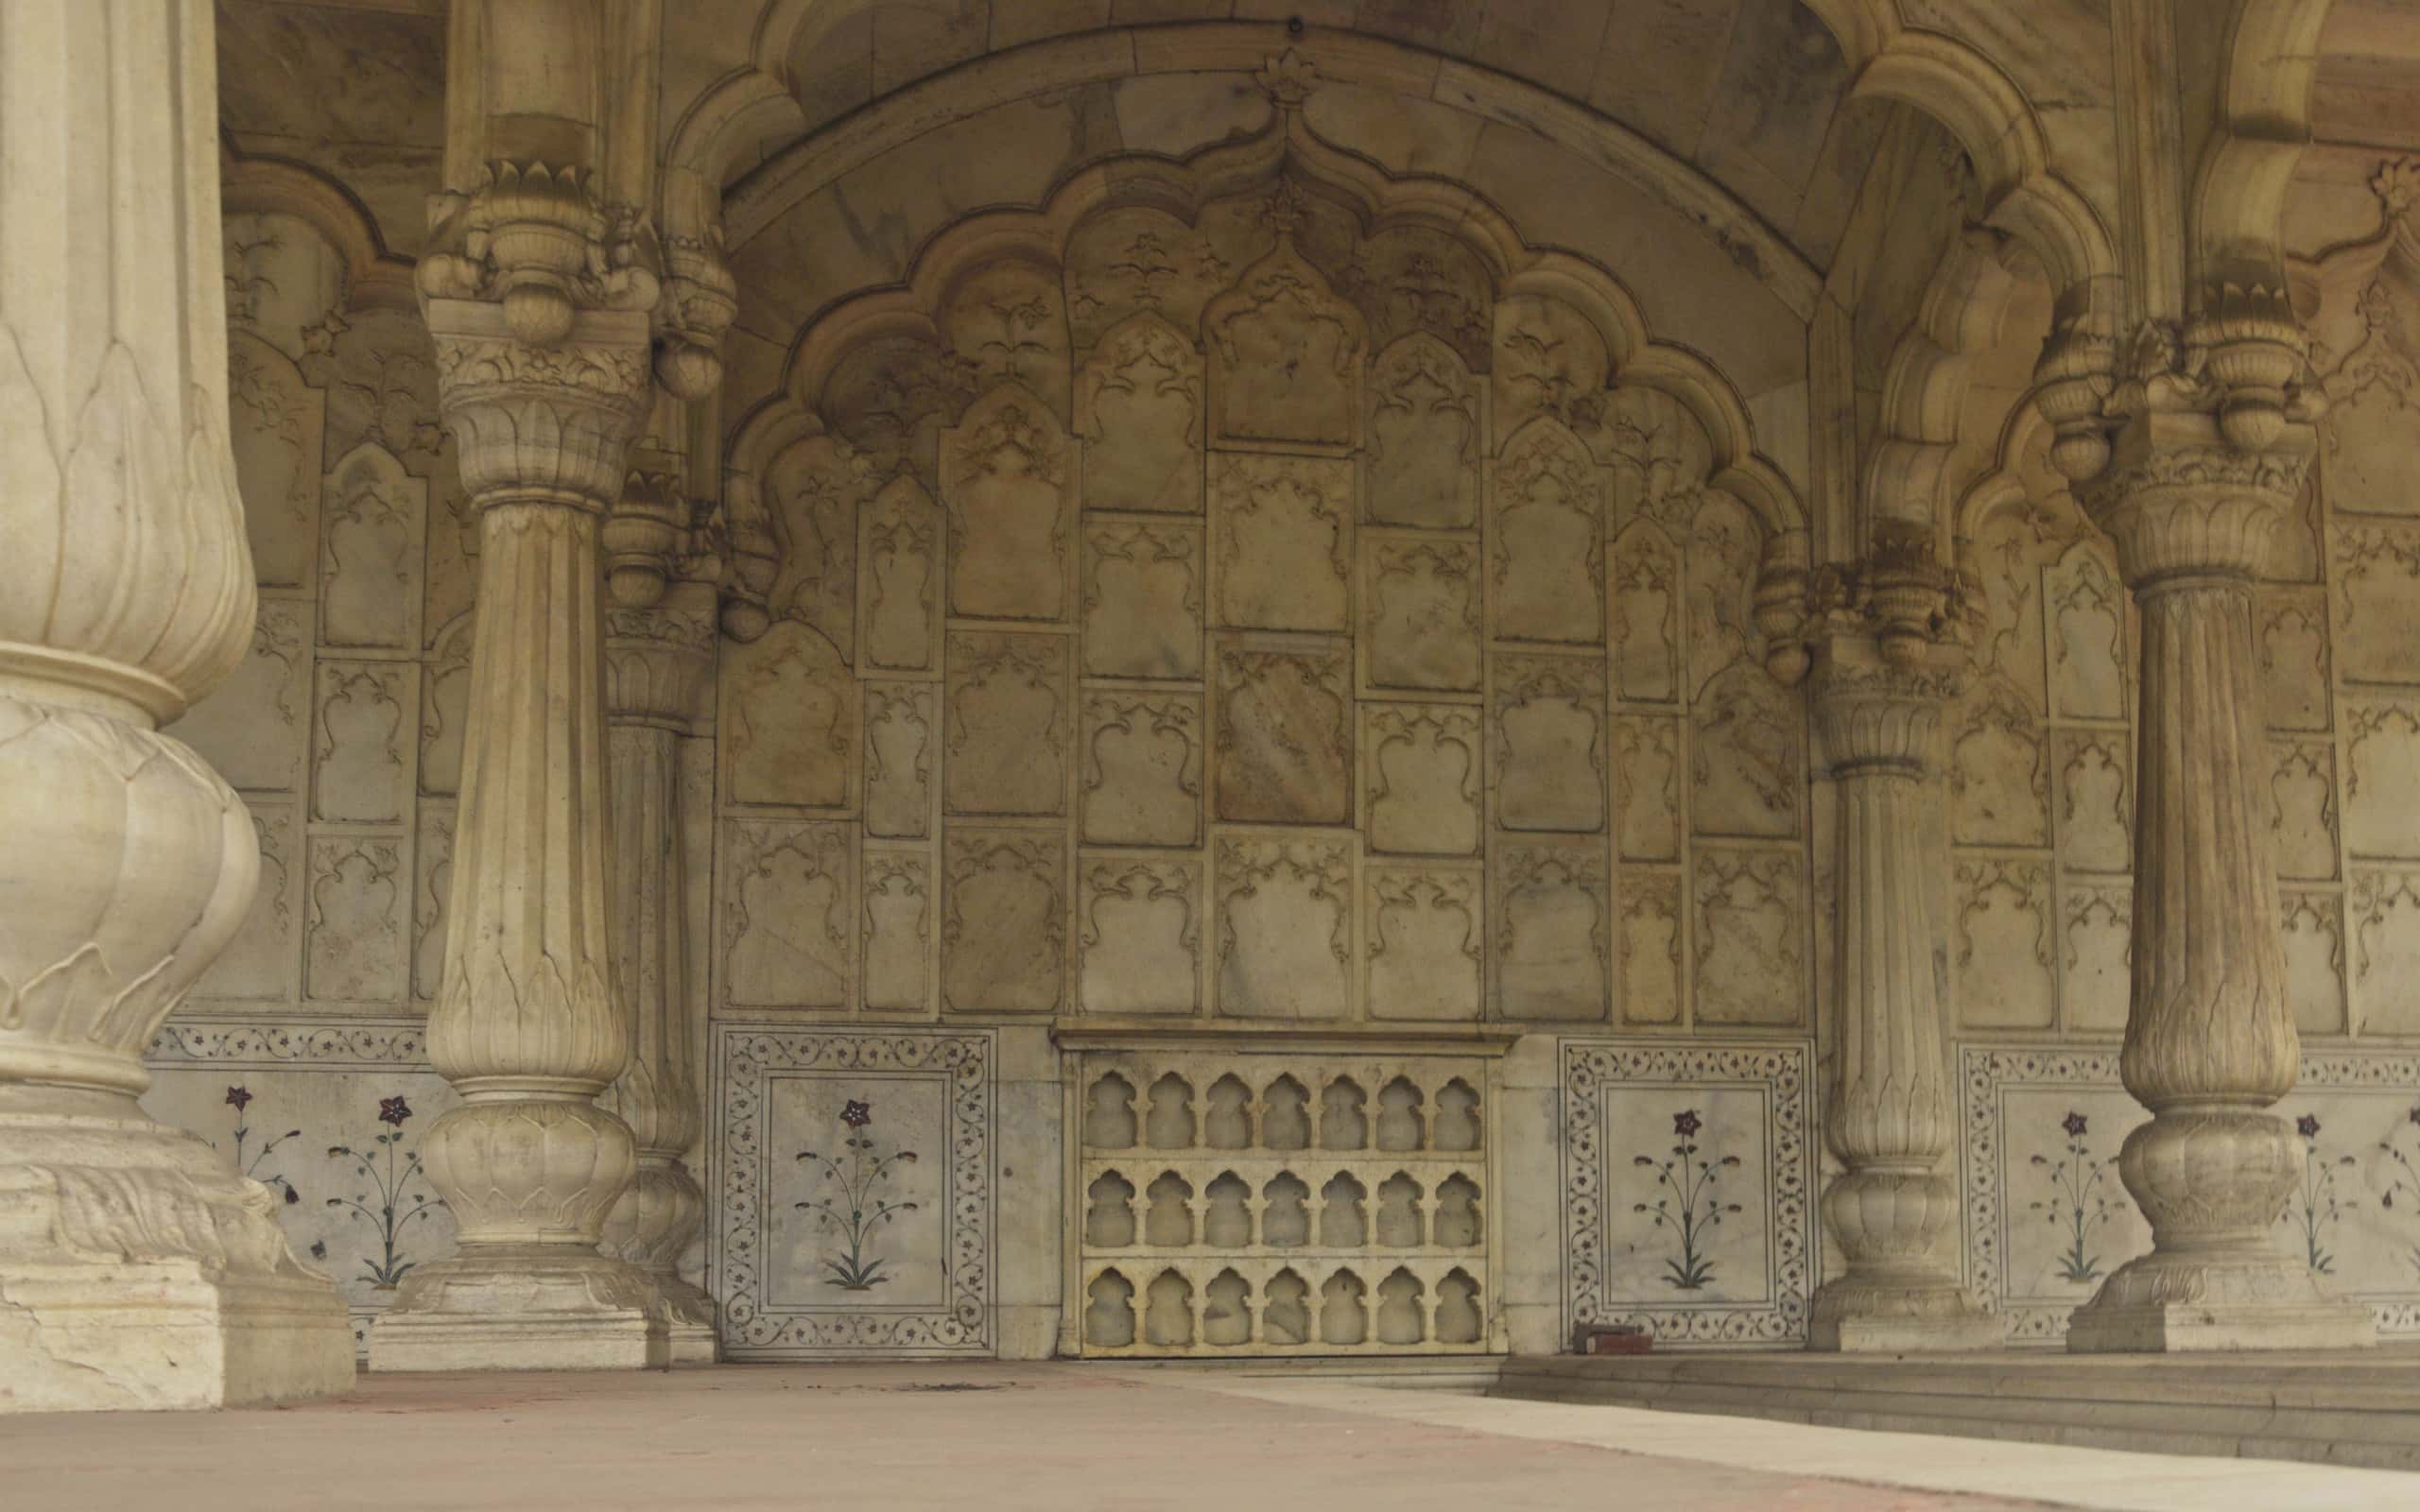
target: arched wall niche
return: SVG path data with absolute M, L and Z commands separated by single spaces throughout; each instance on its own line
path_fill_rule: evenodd
M 1574 253 L 1532 249 L 1490 203 L 1444 179 L 1400 180 L 1322 145 L 1281 109 L 1278 129 L 1180 162 L 1120 156 L 1071 176 L 1038 209 L 975 213 L 927 240 L 900 284 L 841 295 L 808 322 L 725 451 L 734 528 L 760 541 L 761 621 L 722 664 L 721 853 L 777 855 L 784 885 L 829 903 L 875 863 L 912 869 L 930 906 L 860 920 L 897 938 L 795 928 L 772 902 L 725 914 L 717 936 L 742 964 L 764 959 L 768 928 L 841 1001 L 741 1005 L 948 1014 L 1104 1013 L 1337 1021 L 1609 1022 L 1671 1028 L 1806 1030 L 1813 1014 L 1804 707 L 1767 669 L 1758 588 L 1805 568 L 1803 510 L 1730 384 L 1701 356 L 1652 333 L 1617 280 Z

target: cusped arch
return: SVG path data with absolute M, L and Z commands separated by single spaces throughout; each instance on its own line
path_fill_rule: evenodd
M 1775 541 L 1804 544 L 1803 503 L 1780 469 L 1759 452 L 1747 403 L 1729 381 L 1697 352 L 1652 337 L 1634 298 L 1605 268 L 1567 252 L 1529 248 L 1507 219 L 1469 190 L 1439 180 L 1400 180 L 1301 132 L 1273 148 L 1265 142 L 1222 146 L 1183 163 L 1146 155 L 1105 159 L 1070 177 L 1038 208 L 982 212 L 934 235 L 913 257 L 904 283 L 851 295 L 825 309 L 800 332 L 784 369 L 783 398 L 753 412 L 727 453 L 733 474 L 761 475 L 769 439 L 797 410 L 815 413 L 838 365 L 867 342 L 890 335 L 941 344 L 943 335 L 936 314 L 969 270 L 1004 255 L 1062 267 L 1072 236 L 1093 213 L 1142 204 L 1193 222 L 1207 205 L 1287 175 L 1348 204 L 1369 236 L 1407 223 L 1456 234 L 1495 280 L 1497 301 L 1528 295 L 1559 300 L 1589 322 L 1605 343 L 1615 383 L 1655 389 L 1669 396 L 1695 419 L 1710 440 L 1711 467 L 1707 484 L 1741 498 Z M 734 503 L 735 532 L 743 508 Z
M 1989 232 L 1972 232 L 1951 241 L 1926 289 L 1915 323 L 1894 347 L 1885 376 L 1881 405 L 1881 435 L 1867 468 L 1861 525 L 1868 535 L 1885 520 L 1920 526 L 1928 534 L 1952 524 L 1959 480 L 1950 474 L 1972 376 L 1971 359 L 1997 345 L 2020 282 Z
M 2276 286 L 2283 270 L 2283 220 L 2288 191 L 2311 136 L 2310 101 L 2319 67 L 2321 35 L 2335 0 L 2237 0 L 2225 45 L 2214 129 L 2192 181 L 2193 297 L 2206 301 L 2220 284 Z

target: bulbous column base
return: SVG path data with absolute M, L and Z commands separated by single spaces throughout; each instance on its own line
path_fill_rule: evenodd
M 1934 1243 L 1955 1211 L 1953 1184 L 1920 1161 L 1866 1162 L 1839 1175 L 1822 1199 L 1826 1221 L 1848 1257 L 1848 1272 L 1820 1287 L 1811 1304 L 1808 1347 L 1813 1351 L 1887 1353 L 1964 1351 L 1997 1348 L 2003 1341 L 2002 1325 L 1947 1269 L 1931 1259 Z
M 2339 1299 L 2325 1288 L 2304 1259 L 2274 1251 L 2268 1231 L 2298 1171 L 2303 1150 L 2283 1118 L 2244 1107 L 2166 1107 L 2129 1134 L 2118 1161 L 2123 1183 L 2152 1224 L 2154 1248 L 2113 1272 L 2091 1301 L 2071 1315 L 2067 1348 L 2078 1353 L 2360 1348 L 2376 1344 L 2374 1320 L 2366 1306 Z
M 712 1365 L 720 1361 L 717 1305 L 710 1296 L 678 1275 L 678 1258 L 699 1228 L 704 1210 L 703 1193 L 677 1158 L 658 1153 L 641 1155 L 635 1179 L 626 1187 L 606 1217 L 602 1251 L 640 1268 L 662 1303 L 672 1365 Z
M 665 1303 L 644 1274 L 627 1263 L 573 1245 L 476 1246 L 451 1259 L 421 1266 L 406 1279 L 394 1305 L 372 1327 L 370 1367 L 378 1372 L 472 1370 L 601 1370 L 660 1367 L 672 1363 Z
M 17 1089 L 17 1104 L 52 1096 L 120 1112 L 0 1111 L 0 1412 L 203 1409 L 291 1401 L 348 1392 L 355 1377 L 349 1314 L 330 1280 L 294 1257 L 276 1217 L 278 1204 L 266 1187 L 237 1176 L 199 1140 L 145 1118 L 129 1100 L 47 1089 Z

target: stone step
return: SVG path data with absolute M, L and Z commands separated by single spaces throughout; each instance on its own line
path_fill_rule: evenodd
M 1509 1398 L 1760 1418 L 1826 1426 L 1935 1434 L 2173 1453 L 2284 1458 L 2397 1469 L 2420 1469 L 2420 1355 L 2350 1361 L 2175 1358 L 2076 1360 L 2046 1352 L 2037 1363 L 2007 1355 L 1900 1360 L 1760 1354 L 1602 1358 L 1515 1358 L 1505 1366 L 1493 1394 Z

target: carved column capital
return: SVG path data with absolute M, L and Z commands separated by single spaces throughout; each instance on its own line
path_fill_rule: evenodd
M 644 415 L 648 396 L 648 338 L 643 313 L 592 310 L 576 315 L 564 338 L 551 346 L 533 345 L 513 334 L 507 306 L 484 301 L 430 299 L 424 307 L 434 343 L 441 412 L 456 439 L 461 481 L 475 507 L 505 502 L 549 503 L 602 513 L 618 497 L 626 475 L 626 450 Z
M 648 608 L 614 607 L 606 610 L 606 700 L 609 720 L 614 725 L 647 725 L 688 734 L 700 713 L 714 668 L 714 654 L 718 636 L 712 588 L 701 584 L 679 584 L 659 603 Z
M 2316 431 L 2307 422 L 2281 422 L 2273 443 L 2253 451 L 2233 445 L 2214 413 L 2153 411 L 2131 417 L 2113 438 L 2109 466 L 2076 491 L 2090 517 L 2113 538 L 2123 576 L 2138 593 L 2179 579 L 2257 579 L 2266 565 L 2275 524 L 2292 511 L 2316 448 Z
M 1810 691 L 1813 714 L 1836 776 L 1868 774 L 1923 776 L 1931 760 L 1933 736 L 1943 708 L 1962 690 L 1966 658 L 1961 647 L 1927 644 L 1913 665 L 1887 660 L 1876 639 L 1842 635 L 1817 644 Z

